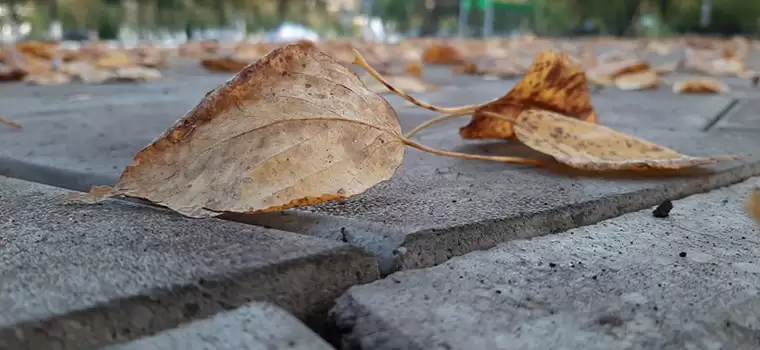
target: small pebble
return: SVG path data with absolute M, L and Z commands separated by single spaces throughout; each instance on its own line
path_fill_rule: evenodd
M 687 256 L 687 253 L 685 252 L 681 252 L 678 254 L 680 255 L 678 256 L 683 258 Z
M 549 267 L 553 268 L 557 266 L 556 263 L 551 262 L 550 264 L 549 262 Z
M 673 208 L 673 204 L 670 200 L 666 200 L 656 207 L 652 213 L 653 216 L 657 218 L 664 218 L 668 217 L 670 212 Z

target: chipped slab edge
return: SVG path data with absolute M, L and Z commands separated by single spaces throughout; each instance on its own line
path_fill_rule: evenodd
M 489 249 L 506 241 L 542 236 L 596 223 L 608 219 L 654 206 L 666 200 L 676 200 L 695 194 L 709 191 L 734 184 L 760 174 L 760 163 L 739 165 L 707 176 L 685 179 L 676 184 L 670 183 L 637 191 L 615 195 L 548 210 L 525 217 L 500 219 L 446 228 L 424 229 L 390 225 L 374 222 L 295 210 L 263 216 L 238 217 L 226 218 L 234 221 L 343 241 L 367 250 L 377 257 L 381 275 L 385 276 L 396 271 L 434 266 L 453 258 L 473 251 Z
M 319 337 L 297 319 L 280 308 L 270 303 L 254 302 L 235 310 L 219 313 L 209 318 L 192 322 L 176 328 L 130 342 L 105 347 L 100 350 L 180 350 L 207 349 L 211 348 L 220 350 L 259 349 L 263 348 L 272 349 L 286 348 L 296 350 L 328 350 L 335 349 Z
M 377 257 L 381 276 L 400 270 L 433 266 L 454 257 L 476 250 L 488 249 L 498 244 L 514 239 L 526 238 L 564 231 L 576 227 L 583 226 L 659 204 L 666 199 L 672 200 L 730 185 L 760 174 L 760 163 L 739 165 L 704 177 L 686 179 L 683 184 L 677 186 L 665 185 L 630 193 L 621 194 L 575 205 L 553 209 L 527 217 L 512 219 L 496 220 L 455 227 L 423 230 L 368 221 L 293 210 L 277 213 L 269 213 L 247 216 L 226 216 L 222 219 L 342 241 L 363 249 Z M 8 176 L 30 174 L 36 176 L 28 180 L 34 181 L 40 179 L 42 183 L 58 185 L 64 182 L 78 190 L 112 180 L 117 181 L 116 177 L 90 175 L 83 180 L 72 173 L 68 176 L 53 177 L 57 169 L 6 158 L 0 157 L 0 176 L 10 165 L 18 164 L 20 168 Z M 626 206 L 620 206 L 620 202 L 625 202 Z
M 524 239 L 568 230 L 597 223 L 601 221 L 648 208 L 659 204 L 666 200 L 678 200 L 694 194 L 706 192 L 738 183 L 760 174 L 760 163 L 742 165 L 703 177 L 686 179 L 678 184 L 667 184 L 628 193 L 624 193 L 595 200 L 553 209 L 524 218 L 497 220 L 450 228 L 446 230 L 436 229 L 415 232 L 408 235 L 402 245 L 401 254 L 395 254 L 398 270 L 435 266 L 451 258 L 463 255 L 472 251 L 489 249 L 499 244 L 516 239 Z
M 0 349 L 68 349 L 84 346 L 103 346 L 119 341 L 127 341 L 176 327 L 185 322 L 214 315 L 220 312 L 240 307 L 253 301 L 269 302 L 282 308 L 305 323 L 319 334 L 334 335 L 333 325 L 327 320 L 327 313 L 337 297 L 351 286 L 370 282 L 380 278 L 375 256 L 347 244 L 321 251 L 240 272 L 216 276 L 193 283 L 175 285 L 164 288 L 147 290 L 140 294 L 121 298 L 32 320 L 19 322 L 0 328 Z M 304 297 L 303 290 L 292 290 L 292 280 L 319 280 L 313 291 L 328 295 Z M 33 182 L 8 178 L 13 181 L 26 182 L 40 188 L 48 188 L 56 193 L 65 194 L 67 190 Z M 188 316 L 183 311 L 187 304 L 202 305 L 197 313 Z M 110 204 L 147 207 L 138 203 L 122 203 L 118 200 L 109 200 Z M 73 340 L 66 337 L 70 331 L 86 338 Z M 143 317 L 150 315 L 151 320 L 146 327 Z M 131 325 L 116 330 L 115 325 Z M 336 267 L 349 268 L 336 271 Z M 345 275 L 353 277 L 346 280 Z

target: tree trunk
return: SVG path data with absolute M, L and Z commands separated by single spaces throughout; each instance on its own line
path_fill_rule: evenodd
M 59 15 L 59 7 L 58 0 L 48 0 L 48 33 L 49 39 L 54 40 L 60 40 L 62 35 L 62 28 Z
M 288 6 L 292 3 L 288 0 L 277 0 L 277 13 L 281 22 L 283 22 L 286 20 L 288 13 Z
M 225 0 L 216 0 L 216 4 L 215 5 L 217 12 L 217 16 L 218 22 L 220 27 L 224 27 L 228 24 L 228 20 L 226 11 Z
M 433 36 L 437 34 L 439 30 L 440 20 L 444 12 L 444 7 L 439 5 L 437 2 L 434 2 L 433 7 L 426 14 L 423 20 L 420 31 L 419 36 Z

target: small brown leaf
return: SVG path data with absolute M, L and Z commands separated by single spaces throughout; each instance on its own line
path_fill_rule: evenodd
M 675 151 L 636 137 L 596 124 L 544 110 L 528 110 L 521 113 L 514 121 L 514 128 L 517 139 L 527 146 L 537 151 L 551 156 L 560 162 L 578 169 L 594 171 L 649 170 L 657 169 L 666 170 L 675 170 L 739 159 L 735 156 L 695 157 L 680 154 Z M 496 114 L 488 114 L 492 116 L 499 116 Z
M 16 122 L 5 118 L 0 116 L 0 124 L 4 124 L 11 127 L 18 129 L 22 129 L 22 125 Z
M 417 78 L 421 78 L 423 75 L 423 68 L 421 64 L 415 63 L 411 63 L 406 66 L 406 72 L 411 76 Z
M 238 72 L 247 66 L 251 61 L 239 59 L 234 57 L 222 57 L 220 58 L 209 58 L 201 60 L 201 65 L 210 71 L 215 72 Z
M 493 102 L 488 103 L 475 110 L 471 122 L 466 126 L 460 129 L 460 136 L 465 139 L 497 139 L 510 138 L 513 134 L 511 124 L 503 119 L 494 119 L 487 116 L 485 112 L 495 113 L 512 117 L 516 117 L 523 111 L 529 109 L 537 109 L 554 111 L 595 123 L 599 121 L 591 103 L 591 95 L 583 70 L 576 64 L 572 63 L 567 55 L 551 51 L 543 51 L 538 55 L 523 79 L 505 96 Z
M 660 79 L 657 73 L 653 70 L 639 71 L 641 72 L 623 74 L 614 79 L 614 85 L 619 89 L 628 91 L 637 90 L 653 89 L 658 87 L 660 83 Z
M 445 44 L 434 44 L 424 51 L 423 56 L 423 62 L 426 64 L 438 64 L 443 65 L 464 63 L 465 59 L 458 49 L 453 46 Z
M 724 94 L 730 91 L 728 85 L 720 81 L 707 79 L 694 79 L 688 80 L 677 82 L 673 85 L 673 91 L 677 93 L 686 94 L 686 93 L 699 94 Z

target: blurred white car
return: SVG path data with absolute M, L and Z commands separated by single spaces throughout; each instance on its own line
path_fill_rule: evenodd
M 289 42 L 301 40 L 319 41 L 320 37 L 318 33 L 302 25 L 298 24 L 288 23 L 287 22 L 280 25 L 274 32 L 270 33 L 268 40 L 271 42 Z

